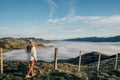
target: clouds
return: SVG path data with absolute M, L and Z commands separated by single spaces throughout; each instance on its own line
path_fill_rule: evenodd
M 102 17 L 94 16 L 75 16 L 71 17 L 66 17 L 58 19 L 49 19 L 48 22 L 53 23 L 60 24 L 69 23 L 78 22 L 82 22 L 86 23 L 91 22 L 94 20 L 100 19 Z
M 48 19 L 48 21 L 46 21 L 50 24 L 55 25 L 57 24 L 58 26 L 58 24 L 62 26 L 63 30 L 64 31 L 66 31 L 64 32 L 70 34 L 74 35 L 71 37 L 76 37 L 76 36 L 80 37 L 80 36 L 84 37 L 89 36 L 102 36 L 100 37 L 109 36 L 113 36 L 118 35 L 120 34 L 119 29 L 120 31 L 120 15 L 114 15 L 112 16 L 79 16 L 67 17 L 52 19 Z
M 24 28 L 22 27 L 23 28 L 17 27 L 19 28 L 6 27 L 0 26 L 0 32 L 1 32 L 0 36 L 3 37 L 7 36 L 12 37 L 41 37 L 47 39 L 58 39 L 71 38 L 82 37 L 99 36 L 103 37 L 108 36 L 113 36 L 118 35 L 120 34 L 119 29 L 120 31 L 120 15 L 114 15 L 112 16 L 78 16 L 66 17 L 53 19 L 49 19 L 41 24 L 37 25 L 32 25 L 28 27 L 25 26 Z
M 48 22 L 54 24 L 61 24 L 72 23 L 76 23 L 77 22 L 87 24 L 95 25 L 98 26 L 96 25 L 102 26 L 100 25 L 105 26 L 113 26 L 117 25 L 115 26 L 120 25 L 119 21 L 120 23 L 120 15 L 116 15 L 114 16 L 80 16 L 66 17 L 58 19 L 49 19 Z
M 8 27 L 5 26 L 3 27 L 4 26 L 0 27 L 0 34 L 1 32 L 0 37 L 32 37 L 36 36 L 37 38 L 38 34 L 40 34 L 39 30 L 38 32 L 37 29 L 31 27 L 19 28 L 21 27 L 16 28 L 10 27 L 12 28 Z
M 12 29 L 1 25 L 0 28 L 0 37 L 3 36 L 10 36 L 11 33 L 13 35 L 14 34 L 14 30 L 12 30 Z
M 54 15 L 61 15 L 61 16 L 71 17 L 75 15 L 75 6 L 74 6 L 74 0 L 69 0 L 70 1 L 66 0 L 66 1 L 62 0 L 60 2 L 58 1 L 55 2 L 55 0 L 46 0 L 50 8 L 49 18 L 52 18 L 55 17 Z M 59 3 L 61 3 L 62 5 L 59 5 Z M 63 12 L 63 10 L 66 12 L 62 13 Z M 65 8 L 65 10 L 63 8 Z M 65 6 L 63 7 L 63 6 Z M 58 3 L 57 3 L 58 2 Z M 62 2 L 62 3 L 61 2 Z M 59 6 L 58 5 L 59 5 Z
M 47 1 L 49 5 L 51 10 L 50 11 L 49 17 L 52 17 L 54 13 L 58 6 L 57 5 L 54 1 L 55 0 L 47 0 Z
M 6 5 L 4 4 L 8 3 L 7 1 L 1 2 L 1 6 L 0 21 L 0 37 L 7 37 L 5 36 L 12 37 L 27 37 L 31 36 L 38 37 L 42 37 L 48 39 L 59 39 L 68 38 L 81 37 L 100 36 L 108 36 L 119 35 L 120 33 L 120 14 L 119 16 L 120 10 L 119 6 L 119 1 L 111 1 L 105 0 L 104 2 L 102 1 L 95 1 L 93 2 L 89 0 L 48 0 L 24 1 L 25 0 L 16 3 L 16 1 L 12 0 L 14 1 L 8 2 L 10 3 Z M 15 4 L 16 5 L 11 5 L 11 4 Z M 9 11 L 7 10 L 8 8 L 9 10 Z
M 75 11 L 74 0 L 69 0 L 68 4 L 69 6 L 69 10 L 66 16 L 69 17 L 71 17 L 75 16 Z

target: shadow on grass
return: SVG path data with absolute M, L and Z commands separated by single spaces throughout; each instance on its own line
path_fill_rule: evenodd
M 111 75 L 114 75 L 120 77 L 120 71 L 116 70 L 112 70 L 108 73 Z
M 67 80 L 83 80 L 81 78 L 73 74 L 66 73 L 62 72 L 54 72 L 50 73 L 50 75 L 51 79 L 53 76 L 55 79 L 56 80 L 56 79 L 61 80 L 65 80 L 63 79 Z M 62 79 L 60 79 L 61 77 Z

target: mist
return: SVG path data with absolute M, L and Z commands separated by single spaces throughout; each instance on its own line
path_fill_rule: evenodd
M 108 55 L 112 55 L 116 54 L 120 52 L 120 42 L 78 42 L 62 41 L 54 41 L 56 42 L 47 43 L 43 45 L 51 45 L 54 47 L 48 48 L 43 48 L 37 49 L 37 56 L 38 60 L 42 60 L 47 61 L 49 62 L 54 60 L 54 52 L 55 48 L 58 48 L 58 59 L 64 59 L 73 58 L 79 56 L 79 52 L 82 51 L 82 55 L 83 54 L 94 51 L 103 53 L 104 54 Z M 15 50 L 8 52 L 4 53 L 3 56 L 4 60 L 16 60 L 25 61 L 29 60 L 27 58 L 27 52 L 26 54 L 24 49 L 20 50 Z

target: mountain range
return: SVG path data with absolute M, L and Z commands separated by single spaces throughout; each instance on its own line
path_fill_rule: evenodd
M 90 42 L 120 42 L 120 35 L 112 37 L 89 37 L 79 38 L 65 39 L 63 40 L 66 41 L 77 41 Z

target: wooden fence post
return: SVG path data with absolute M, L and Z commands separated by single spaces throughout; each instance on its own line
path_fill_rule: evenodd
M 118 54 L 116 54 L 115 66 L 115 71 L 117 68 L 117 64 L 118 58 Z
M 55 48 L 55 52 L 54 59 L 54 69 L 57 70 L 57 65 L 58 53 L 58 48 Z
M 100 61 L 101 57 L 101 53 L 99 53 L 98 63 L 97 67 L 97 71 L 99 71 Z
M 79 57 L 79 68 L 78 70 L 80 73 L 81 69 L 81 52 L 80 50 Z
M 3 51 L 1 47 L 0 50 L 0 57 L 1 67 L 0 65 L 1 69 L 1 73 L 3 73 L 3 53 L 2 55 Z

